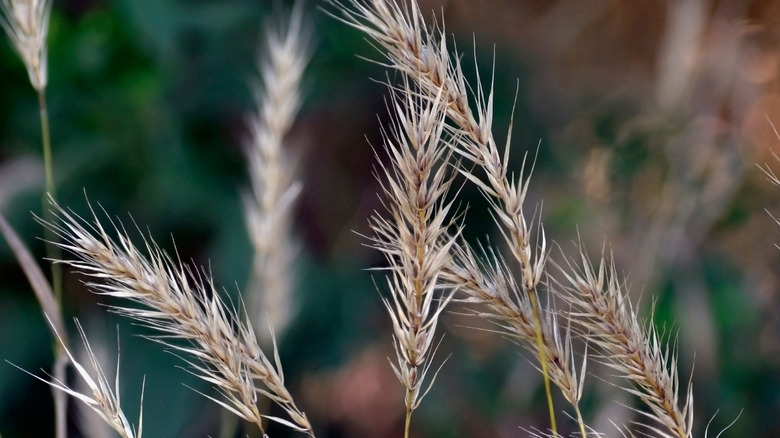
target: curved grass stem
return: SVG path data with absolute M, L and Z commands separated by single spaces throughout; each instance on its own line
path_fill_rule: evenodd
M 552 397 L 548 367 L 547 363 L 546 350 L 542 332 L 542 324 L 539 312 L 538 300 L 536 295 L 536 291 L 532 289 L 528 291 L 533 311 L 533 317 L 534 321 L 536 342 L 540 361 L 548 407 L 552 432 L 553 436 L 557 436 L 557 426 L 554 407 L 554 403 Z

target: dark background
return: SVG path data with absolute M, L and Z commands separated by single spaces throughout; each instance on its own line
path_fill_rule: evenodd
M 770 184 L 756 165 L 780 166 L 771 156 L 780 145 L 768 120 L 780 121 L 780 3 L 769 1 L 623 3 L 618 1 L 424 1 L 423 10 L 442 11 L 470 76 L 476 62 L 485 81 L 495 61 L 496 136 L 503 139 L 517 92 L 512 146 L 517 170 L 524 152 L 538 155 L 526 209 L 539 211 L 549 237 L 560 245 L 551 256 L 559 261 L 580 241 L 595 259 L 605 246 L 614 256 L 642 309 L 679 348 L 681 383 L 693 376 L 697 433 L 714 435 L 742 413 L 725 437 L 780 437 L 780 250 L 780 228 L 764 210 L 780 215 L 780 190 Z M 239 195 L 249 183 L 240 144 L 247 134 L 244 121 L 253 104 L 251 90 L 263 20 L 281 5 L 263 1 L 55 0 L 49 39 L 49 101 L 58 196 L 62 204 L 86 215 L 88 201 L 152 236 L 161 246 L 210 269 L 228 295 L 235 296 L 248 282 L 251 256 Z M 401 437 L 403 421 L 402 391 L 386 360 L 392 353 L 389 321 L 368 267 L 381 266 L 382 258 L 366 246 L 367 218 L 380 207 L 371 144 L 379 146 L 379 120 L 386 120 L 383 68 L 357 57 L 380 58 L 360 34 L 322 13 L 333 7 L 309 0 L 305 8 L 315 36 L 311 64 L 305 76 L 303 109 L 291 137 L 302 156 L 301 173 L 305 188 L 295 215 L 295 230 L 302 249 L 298 260 L 297 319 L 279 341 L 287 382 L 321 437 Z M 449 358 L 413 421 L 414 437 L 487 437 L 527 435 L 517 428 L 547 428 L 546 409 L 539 375 L 517 346 L 495 334 L 466 328 L 481 322 L 449 313 L 440 326 L 447 332 L 435 362 Z M 71 317 L 79 317 L 94 348 L 114 364 L 118 339 L 123 407 L 135 424 L 144 379 L 144 437 L 218 436 L 222 409 L 186 386 L 213 393 L 181 368 L 184 362 L 139 336 L 149 332 L 103 311 L 107 300 L 87 292 L 76 275 L 66 276 L 65 310 L 73 341 L 77 340 Z M 41 227 L 32 217 L 40 212 L 43 182 L 37 102 L 23 66 L 5 39 L 0 45 L 0 209 L 42 261 Z M 52 340 L 38 304 L 7 245 L 0 243 L 0 357 L 39 375 L 50 369 Z M 51 397 L 47 386 L 4 362 L 0 366 L 0 433 L 5 438 L 53 435 Z M 627 425 L 633 401 L 607 382 L 609 374 L 591 362 L 583 404 L 589 424 L 610 436 L 620 436 L 607 419 Z M 466 236 L 499 242 L 483 200 L 468 186 L 462 195 L 468 204 Z M 72 436 L 79 436 L 95 414 L 79 415 L 71 402 Z

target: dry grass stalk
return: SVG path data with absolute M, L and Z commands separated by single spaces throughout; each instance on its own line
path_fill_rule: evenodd
M 267 320 L 277 333 L 281 333 L 289 323 L 293 313 L 291 299 L 294 275 L 292 263 L 296 250 L 291 238 L 292 210 L 301 189 L 301 183 L 296 180 L 296 170 L 284 139 L 291 128 L 300 106 L 299 92 L 302 75 L 309 59 L 309 34 L 304 31 L 302 7 L 300 2 L 291 13 L 288 21 L 284 26 L 277 20 L 268 23 L 264 39 L 265 49 L 259 65 L 261 84 L 255 90 L 257 112 L 248 122 L 252 134 L 245 146 L 252 186 L 252 192 L 244 196 L 245 216 L 255 254 L 252 278 L 246 294 L 256 321 Z M 272 341 L 261 335 L 266 346 Z
M 75 260 L 62 261 L 84 274 L 100 281 L 87 283 L 95 293 L 129 300 L 141 307 L 112 307 L 117 312 L 163 333 L 153 339 L 191 357 L 187 362 L 191 365 L 193 374 L 210 383 L 221 393 L 225 401 L 212 399 L 242 419 L 257 424 L 261 431 L 263 417 L 279 422 L 299 431 L 314 436 L 306 415 L 298 409 L 286 387 L 275 345 L 273 363 L 259 347 L 251 324 L 240 322 L 237 312 L 226 307 L 210 279 L 206 274 L 175 262 L 152 241 L 144 240 L 147 256 L 135 247 L 122 227 L 113 227 L 118 235 L 116 242 L 111 238 L 93 213 L 93 222 L 89 223 L 53 204 L 58 223 L 45 223 L 63 240 L 58 246 L 76 256 Z M 256 406 L 258 395 L 266 396 L 283 408 L 291 420 L 261 415 Z M 188 341 L 184 345 L 172 342 L 176 338 Z M 255 382 L 260 382 L 264 387 L 258 387 Z
M 22 59 L 27 69 L 30 81 L 35 89 L 40 92 L 46 88 L 47 82 L 47 48 L 46 41 L 52 2 L 51 0 L 0 0 L 0 24 L 9 36 L 15 50 Z
M 627 391 L 641 399 L 649 408 L 649 412 L 641 411 L 640 413 L 657 424 L 639 422 L 640 426 L 664 438 L 692 438 L 693 417 L 692 413 L 693 403 L 692 388 L 688 385 L 683 406 L 679 408 L 679 377 L 677 371 L 676 351 L 669 352 L 669 346 L 665 347 L 652 323 L 641 324 L 611 261 L 602 258 L 597 270 L 583 253 L 580 271 L 570 266 L 568 270 L 562 270 L 569 284 L 565 288 L 567 292 L 561 294 L 575 309 L 570 315 L 571 320 L 578 325 L 591 343 L 601 350 L 601 360 L 637 386 L 622 387 Z
M 446 115 L 451 121 L 448 127 L 459 140 L 456 147 L 459 154 L 485 171 L 487 181 L 483 182 L 466 167 L 461 167 L 461 173 L 482 189 L 491 201 L 493 210 L 511 251 L 521 268 L 522 279 L 521 284 L 531 303 L 536 336 L 535 341 L 547 391 L 553 434 L 557 428 L 550 393 L 545 344 L 542 334 L 541 306 L 537 296 L 537 288 L 542 276 L 547 257 L 543 230 L 539 230 L 541 249 L 535 253 L 531 243 L 531 229 L 523 212 L 523 204 L 528 188 L 528 181 L 522 181 L 522 176 L 515 181 L 507 177 L 511 134 L 508 139 L 502 154 L 493 136 L 493 90 L 486 94 L 479 80 L 476 89 L 477 111 L 475 116 L 469 105 L 469 91 L 458 57 L 451 56 L 444 36 L 435 28 L 428 31 L 424 18 L 416 1 L 398 3 L 394 1 L 374 0 L 368 1 L 352 0 L 349 7 L 338 1 L 332 0 L 343 13 L 343 21 L 366 34 L 384 50 L 388 67 L 402 72 L 417 84 L 422 95 L 429 99 L 442 99 L 446 104 Z
M 392 320 L 397 361 L 393 366 L 396 375 L 406 389 L 406 411 L 405 436 L 408 436 L 411 414 L 419 405 L 427 390 L 422 390 L 426 375 L 431 365 L 438 318 L 453 294 L 437 296 L 442 270 L 450 262 L 450 249 L 457 239 L 450 234 L 452 201 L 444 200 L 452 181 L 452 173 L 447 162 L 452 152 L 448 140 L 444 138 L 444 113 L 441 100 L 422 99 L 407 80 L 398 90 L 394 90 L 391 104 L 395 119 L 391 132 L 384 135 L 385 143 L 390 153 L 391 164 L 382 168 L 381 177 L 389 218 L 377 214 L 372 217 L 372 225 L 374 246 L 385 254 L 389 264 L 390 276 L 388 282 L 391 298 L 383 300 Z
M 109 382 L 96 356 L 91 348 L 81 325 L 76 319 L 77 328 L 84 344 L 91 371 L 87 370 L 82 364 L 78 362 L 68 349 L 65 342 L 56 329 L 53 322 L 48 320 L 59 342 L 79 376 L 90 392 L 80 392 L 70 387 L 66 382 L 55 377 L 50 381 L 37 376 L 31 375 L 65 394 L 71 395 L 95 412 L 113 429 L 123 438 L 142 438 L 142 413 L 139 419 L 137 432 L 127 419 L 121 407 L 119 385 L 119 373 L 118 365 L 113 387 Z

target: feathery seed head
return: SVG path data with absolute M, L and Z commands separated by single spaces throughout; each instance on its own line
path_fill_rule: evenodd
M 443 268 L 449 263 L 450 250 L 458 234 L 450 235 L 452 202 L 444 199 L 452 181 L 449 160 L 452 154 L 451 141 L 444 129 L 444 102 L 439 98 L 428 99 L 421 96 L 409 80 L 404 79 L 403 83 L 392 91 L 390 109 L 394 116 L 394 122 L 389 132 L 383 133 L 390 156 L 390 165 L 380 163 L 388 217 L 376 215 L 372 218 L 373 246 L 386 255 L 390 273 L 387 282 L 391 298 L 383 300 L 392 322 L 397 362 L 391 365 L 396 375 L 407 390 L 406 403 L 408 412 L 415 411 L 424 395 L 423 383 L 432 361 L 434 340 L 439 316 L 453 294 L 437 295 Z
M 581 265 L 579 269 L 570 266 L 568 270 L 561 269 L 569 284 L 560 286 L 566 291 L 560 295 L 571 304 L 576 311 L 571 316 L 572 322 L 579 325 L 588 338 L 601 352 L 602 361 L 636 386 L 624 386 L 625 390 L 641 399 L 650 410 L 641 414 L 658 424 L 639 424 L 666 438 L 690 438 L 692 434 L 692 390 L 689 386 L 680 407 L 676 352 L 664 346 L 657 331 L 651 323 L 642 324 L 627 295 L 624 284 L 620 281 L 613 260 L 603 256 L 596 269 L 585 254 L 581 251 Z
M 159 332 L 160 336 L 150 338 L 184 354 L 193 374 L 210 383 L 223 395 L 223 400 L 212 399 L 239 417 L 256 424 L 262 429 L 263 417 L 255 405 L 258 394 L 266 395 L 288 413 L 294 422 L 274 417 L 267 418 L 314 436 L 305 416 L 297 407 L 285 387 L 277 351 L 274 343 L 274 364 L 269 361 L 257 343 L 251 323 L 240 321 L 237 310 L 228 308 L 221 299 L 211 279 L 205 272 L 178 263 L 164 252 L 152 240 L 144 240 L 145 254 L 133 244 L 122 226 L 111 223 L 119 237 L 112 239 L 93 213 L 93 222 L 89 223 L 52 202 L 58 223 L 44 223 L 61 238 L 60 247 L 74 255 L 75 259 L 61 261 L 96 280 L 87 284 L 97 293 L 131 301 L 133 305 L 113 307 L 117 313 L 142 323 Z M 177 338 L 183 340 L 183 344 L 175 342 Z
M 256 112 L 247 120 L 251 135 L 245 144 L 251 182 L 251 192 L 244 195 L 245 219 L 255 254 L 252 277 L 247 293 L 251 317 L 256 321 L 268 318 L 272 326 L 279 332 L 284 331 L 293 316 L 292 294 L 294 273 L 293 263 L 297 250 L 291 235 L 293 208 L 303 186 L 297 179 L 295 160 L 285 142 L 300 107 L 300 82 L 309 58 L 310 34 L 305 30 L 301 3 L 298 2 L 284 25 L 278 19 L 267 23 L 259 64 L 260 80 L 255 89 Z M 264 345 L 268 345 L 271 341 L 267 336 L 263 336 Z
M 47 86 L 47 51 L 46 40 L 48 31 L 52 0 L 0 0 L 0 23 L 8 35 L 15 50 L 22 59 L 27 69 L 31 83 L 36 90 L 40 92 Z

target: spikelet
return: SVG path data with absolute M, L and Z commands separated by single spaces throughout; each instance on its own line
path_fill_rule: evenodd
M 47 84 L 47 39 L 52 0 L 0 0 L 0 24 L 8 35 L 15 50 L 22 59 L 27 69 L 32 86 L 39 92 L 45 89 Z

